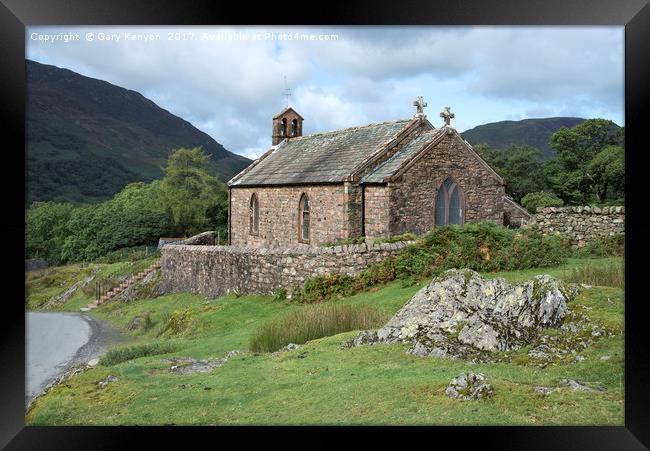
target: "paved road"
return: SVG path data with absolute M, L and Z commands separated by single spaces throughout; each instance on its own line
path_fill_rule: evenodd
M 108 345 L 119 340 L 119 335 L 116 330 L 86 315 L 76 313 L 52 312 L 26 312 L 26 405 L 45 390 L 53 381 L 69 368 L 74 365 L 86 362 L 102 354 Z

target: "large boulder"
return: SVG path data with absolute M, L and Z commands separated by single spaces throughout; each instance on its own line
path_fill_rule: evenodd
M 433 356 L 468 359 L 474 361 L 489 361 L 491 352 L 517 349 L 529 343 L 542 328 L 559 326 L 567 313 L 567 303 L 577 295 L 576 290 L 558 280 L 546 275 L 536 277 L 530 281 L 517 285 L 510 284 L 503 279 L 484 279 L 474 271 L 452 269 L 435 278 L 425 287 L 413 296 L 395 316 L 377 332 L 378 343 L 411 343 L 410 353 L 420 356 Z

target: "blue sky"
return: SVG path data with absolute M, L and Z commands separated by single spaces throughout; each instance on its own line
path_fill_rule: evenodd
M 26 36 L 27 58 L 65 68 L 139 92 L 163 108 L 187 120 L 235 153 L 255 159 L 271 145 L 271 117 L 285 106 L 284 82 L 292 89 L 290 104 L 305 118 L 304 134 L 369 123 L 411 117 L 415 112 L 412 101 L 421 94 L 429 106 L 424 110 L 435 127 L 443 123 L 439 115 L 445 105 L 457 114 L 451 125 L 461 131 L 489 122 L 556 116 L 603 117 L 624 126 L 624 27 L 276 27 L 28 27 Z M 127 36 L 157 38 L 161 40 L 126 40 Z M 62 40 L 71 33 L 79 35 L 79 40 Z M 114 34 L 119 40 L 101 39 Z M 55 41 L 45 42 L 46 35 Z

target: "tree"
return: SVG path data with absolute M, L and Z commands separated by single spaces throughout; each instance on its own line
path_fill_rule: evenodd
M 592 182 L 598 202 L 603 202 L 607 199 L 617 200 L 624 197 L 624 148 L 617 146 L 606 146 L 587 164 L 586 171 L 586 175 Z
M 563 127 L 551 136 L 550 145 L 557 153 L 557 158 L 548 162 L 543 169 L 552 191 L 568 203 L 603 202 L 605 197 L 602 184 L 593 173 L 595 166 L 590 169 L 590 162 L 602 151 L 607 147 L 620 145 L 624 137 L 624 131 L 617 131 L 612 121 L 603 119 L 591 119 L 571 128 Z M 609 151 L 609 156 L 618 155 L 618 153 Z
M 541 152 L 532 146 L 512 145 L 504 149 L 492 149 L 486 144 L 479 144 L 473 148 L 503 177 L 506 184 L 506 193 L 518 202 L 528 193 L 542 190 L 545 186 L 545 180 L 543 170 L 543 165 Z
M 564 202 L 558 197 L 555 194 L 542 191 L 526 194 L 521 200 L 521 205 L 532 213 L 536 212 L 537 208 L 552 207 L 559 207 L 564 205 Z
M 215 226 L 215 221 L 220 222 L 224 207 L 227 215 L 227 207 L 224 203 L 224 199 L 227 199 L 227 192 L 223 183 L 208 173 L 206 167 L 210 156 L 203 153 L 201 148 L 186 149 L 180 148 L 171 152 L 165 171 L 166 175 L 158 187 L 158 199 L 162 208 L 169 214 L 173 222 L 173 232 L 178 235 L 189 235 L 204 231 L 206 227 Z
M 27 258 L 38 258 L 46 260 L 51 264 L 58 264 L 62 262 L 62 249 L 65 238 L 69 233 L 68 226 L 68 222 L 75 207 L 71 204 L 65 203 L 43 202 L 35 203 L 30 207 L 26 213 L 26 222 L 25 249 Z

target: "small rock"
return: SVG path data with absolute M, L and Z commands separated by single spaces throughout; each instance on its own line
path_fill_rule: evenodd
M 90 308 L 86 307 L 81 307 L 80 310 L 82 312 L 87 312 L 91 310 Z
M 580 284 L 580 286 L 586 289 L 592 289 L 593 287 L 592 285 L 584 284 Z
M 97 384 L 99 388 L 103 388 L 112 382 L 116 382 L 119 381 L 119 378 L 113 375 L 109 375 L 99 382 Z
M 574 390 L 577 390 L 589 392 L 595 391 L 595 389 L 588 386 L 584 383 L 583 382 L 570 379 L 563 379 L 563 383 L 564 383 L 569 387 Z M 602 388 L 597 390 L 602 391 Z
M 608 355 L 604 355 L 600 357 L 600 360 L 605 361 L 609 360 L 610 358 L 610 356 Z
M 555 389 L 546 387 L 543 387 L 539 386 L 541 387 L 536 387 L 535 386 L 534 391 L 545 395 L 549 395 L 551 393 L 555 391 Z
M 88 366 L 94 367 L 95 366 L 99 363 L 99 359 L 98 358 L 94 358 L 87 362 Z
M 481 373 L 466 372 L 459 375 L 451 381 L 445 392 L 448 397 L 465 400 L 477 400 L 491 398 L 494 394 L 494 390 L 492 386 L 486 382 L 487 379 L 485 375 Z
M 189 374 L 199 372 L 209 372 L 223 365 L 228 360 L 226 359 L 200 360 L 187 357 L 171 357 L 173 358 L 162 359 L 162 361 L 166 361 L 174 363 L 170 368 L 170 372 L 185 374 Z
M 371 330 L 364 330 L 359 333 L 355 338 L 345 343 L 344 342 L 345 347 L 355 347 L 366 344 L 371 345 L 377 343 L 378 341 L 377 331 Z

